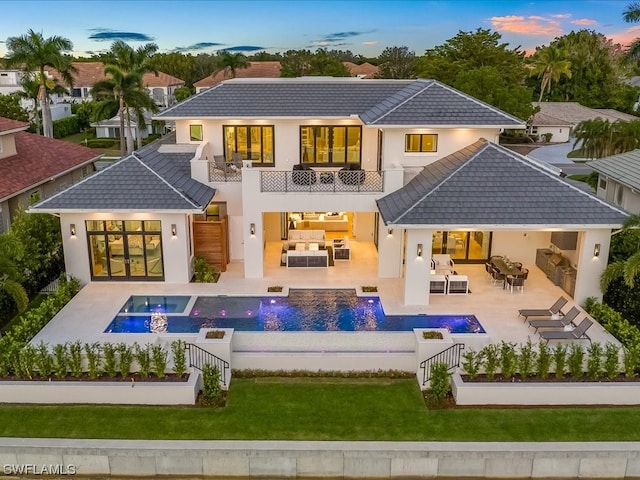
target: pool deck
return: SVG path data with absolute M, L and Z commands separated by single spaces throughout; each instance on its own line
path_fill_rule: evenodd
M 523 293 L 510 291 L 492 285 L 487 279 L 483 265 L 456 265 L 458 273 L 469 277 L 470 295 L 431 295 L 429 306 L 403 306 L 403 279 L 377 278 L 377 253 L 373 245 L 361 244 L 357 253 L 359 261 L 337 262 L 335 267 L 315 269 L 290 269 L 278 266 L 270 257 L 279 255 L 279 242 L 271 242 L 267 247 L 264 278 L 250 279 L 243 278 L 243 262 L 232 262 L 217 284 L 175 284 L 156 282 L 90 283 L 33 339 L 34 344 L 42 341 L 51 344 L 77 340 L 84 342 L 112 342 L 125 340 L 145 343 L 155 340 L 155 334 L 113 334 L 103 333 L 130 295 L 191 295 L 282 296 L 282 293 L 267 293 L 267 287 L 279 285 L 287 288 L 329 288 L 333 289 L 352 288 L 359 292 L 362 286 L 376 285 L 386 314 L 474 314 L 486 330 L 492 342 L 504 341 L 524 344 L 530 337 L 535 344 L 540 340 L 518 315 L 518 310 L 524 308 L 546 308 L 562 295 L 569 298 L 560 288 L 552 284 L 536 266 L 529 266 L 530 273 Z M 594 324 L 587 333 L 595 343 L 618 342 L 598 324 Z M 566 311 L 574 304 L 570 301 Z

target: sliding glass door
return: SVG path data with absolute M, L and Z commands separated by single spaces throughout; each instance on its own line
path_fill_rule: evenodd
M 301 126 L 300 130 L 301 148 L 300 156 L 302 164 L 333 166 L 343 166 L 347 164 L 361 164 L 361 127 L 357 126 Z
M 449 254 L 452 259 L 460 261 L 467 261 L 471 263 L 479 263 L 487 260 L 490 256 L 491 238 L 491 232 L 487 232 L 481 231 L 477 232 L 457 231 L 436 231 L 433 233 L 432 250 L 433 253 Z

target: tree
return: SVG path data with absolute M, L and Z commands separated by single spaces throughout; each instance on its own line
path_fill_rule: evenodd
M 348 77 L 351 75 L 349 69 L 333 53 L 323 49 L 318 49 L 314 54 L 309 50 L 290 50 L 285 53 L 281 61 L 281 69 L 280 76 L 289 78 L 306 76 L 321 76 Z
M 175 89 L 174 93 L 176 100 L 176 101 L 180 102 L 191 96 L 192 94 L 191 88 L 190 88 L 186 86 L 182 86 Z
M 555 46 L 551 45 L 550 46 L 538 49 L 532 58 L 531 63 L 532 66 L 531 75 L 541 79 L 539 102 L 541 102 L 545 91 L 551 92 L 551 88 L 552 82 L 557 82 L 563 75 L 571 78 L 572 73 L 570 69 L 571 65 L 570 61 L 566 59 L 566 53 Z
M 409 50 L 405 45 L 401 47 L 386 47 L 379 57 L 379 71 L 376 78 L 401 79 L 415 78 L 415 68 L 416 60 L 415 53 Z
M 574 143 L 574 147 L 579 145 L 583 152 L 584 158 L 600 158 L 627 152 L 635 149 L 640 148 L 640 120 L 628 122 L 626 121 L 616 121 L 612 123 L 607 120 L 597 119 L 583 121 L 577 124 L 574 130 L 574 135 L 576 139 Z
M 636 23 L 640 22 L 640 2 L 633 2 L 628 4 L 623 12 L 623 19 L 628 23 Z M 636 38 L 631 45 L 628 52 L 629 58 L 636 60 L 640 59 L 640 39 Z
M 27 111 L 20 106 L 20 96 L 16 93 L 6 95 L 0 94 L 0 117 L 2 117 L 25 122 L 29 121 L 29 115 Z
M 522 119 L 527 120 L 533 114 L 532 99 L 532 91 L 524 85 L 528 74 L 524 60 L 524 53 L 517 48 L 510 49 L 508 43 L 501 43 L 501 34 L 478 28 L 475 32 L 461 32 L 441 45 L 428 50 L 416 60 L 416 73 L 418 77 L 438 80 L 460 90 Z M 474 81 L 480 81 L 482 85 L 476 85 Z
M 72 51 L 73 45 L 71 41 L 59 36 L 53 36 L 45 39 L 41 33 L 37 33 L 30 29 L 26 35 L 8 38 L 6 44 L 8 51 L 4 63 L 7 68 L 18 67 L 30 74 L 34 71 L 38 73 L 37 79 L 40 83 L 40 89 L 38 99 L 43 119 L 43 130 L 46 137 L 53 138 L 53 128 L 48 94 L 45 79 L 47 78 L 45 68 L 54 68 L 69 87 L 73 86 L 73 75 L 76 71 L 72 64 L 72 57 L 64 55 L 64 52 Z
M 31 120 L 36 126 L 36 133 L 41 134 L 40 125 L 41 127 L 40 114 L 41 113 L 38 109 L 38 97 L 39 99 L 41 85 L 44 83 L 48 95 L 53 94 L 68 94 L 68 90 L 63 87 L 56 79 L 46 77 L 43 79 L 37 78 L 41 75 L 38 73 L 33 76 L 29 75 L 25 75 L 22 80 L 21 83 L 23 90 L 17 93 L 20 97 L 31 101 L 33 107 L 31 113 Z
M 291 78 L 311 75 L 311 61 L 314 54 L 309 50 L 288 50 L 284 55 L 281 61 L 281 69 L 280 76 L 283 77 Z
M 227 51 L 222 51 L 220 54 L 220 58 L 218 64 L 218 71 L 223 71 L 225 77 L 230 78 L 235 78 L 237 69 L 247 68 L 249 66 L 249 62 L 245 55 L 241 53 L 236 53 L 234 54 Z
M 637 277 L 640 273 L 640 237 L 636 235 L 635 237 L 638 242 L 635 246 L 635 251 L 625 259 L 619 259 L 610 263 L 602 274 L 600 283 L 603 292 L 606 292 L 610 284 L 617 278 L 622 278 L 627 287 L 632 288 L 635 286 Z M 640 228 L 640 214 L 635 214 L 627 218 L 623 225 L 623 233 Z
M 28 295 L 21 283 L 21 276 L 14 259 L 18 256 L 20 249 L 20 245 L 16 238 L 10 233 L 5 233 L 0 235 L 0 273 L 0 296 L 5 296 L 11 299 L 15 305 L 19 313 L 25 310 L 29 301 Z
M 196 77 L 196 63 L 195 59 L 192 55 L 173 52 L 175 53 L 156 54 L 153 58 L 153 63 L 158 70 L 170 75 L 174 76 L 184 81 L 187 87 L 191 87 L 195 81 L 199 80 L 204 77 Z

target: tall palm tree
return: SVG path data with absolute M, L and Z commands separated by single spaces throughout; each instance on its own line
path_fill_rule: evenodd
M 42 112 L 44 137 L 53 137 L 53 128 L 47 88 L 45 79 L 47 78 L 45 68 L 50 67 L 56 69 L 64 82 L 71 88 L 73 84 L 73 78 L 72 74 L 77 72 L 72 63 L 72 57 L 63 54 L 72 50 L 73 46 L 71 40 L 58 36 L 53 36 L 45 39 L 41 33 L 37 33 L 30 29 L 26 35 L 8 38 L 6 44 L 8 51 L 4 63 L 7 68 L 18 67 L 29 73 L 38 72 L 37 78 L 40 83 L 38 101 Z
M 640 148 L 640 121 L 616 121 L 612 123 L 607 120 L 597 119 L 583 121 L 577 124 L 574 130 L 574 135 L 576 139 L 574 143 L 574 148 L 579 144 L 582 149 L 586 158 L 600 158 L 627 152 L 635 149 Z
M 115 106 L 118 112 L 120 123 L 120 143 L 121 155 L 124 156 L 134 150 L 131 132 L 126 136 L 127 140 L 125 145 L 125 125 L 130 125 L 130 115 L 138 109 L 148 109 L 152 111 L 158 108 L 142 86 L 142 76 L 139 72 L 126 73 L 114 65 L 107 65 L 103 71 L 110 77 L 93 85 L 91 93 L 92 97 L 101 102 L 96 114 L 98 118 L 104 119 L 109 116 Z
M 41 75 L 38 73 L 32 76 L 28 75 L 24 76 L 21 82 L 22 91 L 16 92 L 20 97 L 31 101 L 32 105 L 31 114 L 31 121 L 36 124 L 37 132 L 39 135 L 41 132 L 41 124 L 40 111 L 38 108 L 38 100 L 40 91 L 40 87 L 43 82 L 39 77 Z M 48 94 L 67 94 L 70 92 L 59 83 L 57 79 L 47 77 L 43 80 Z
M 623 19 L 628 23 L 636 23 L 640 22 L 640 2 L 633 2 L 628 4 L 623 12 Z M 636 59 L 640 58 L 640 39 L 636 38 L 631 45 L 627 54 L 631 59 Z
M 134 91 L 138 89 L 144 93 L 143 77 L 145 73 L 151 72 L 159 74 L 153 62 L 153 56 L 159 48 L 155 43 L 148 43 L 136 49 L 119 39 L 113 43 L 110 51 L 103 61 L 105 65 L 105 75 L 110 75 L 113 80 L 114 94 L 121 101 L 118 107 L 120 118 L 120 141 L 122 154 L 133 152 L 133 139 L 131 123 L 131 110 L 137 111 L 136 115 L 139 119 L 144 116 L 140 109 L 145 108 L 152 111 L 157 111 L 154 101 L 147 101 Z M 96 91 L 102 94 L 111 87 L 103 83 Z M 141 144 L 141 125 L 137 127 L 138 148 Z M 127 130 L 125 134 L 125 123 Z
M 230 78 L 235 78 L 236 72 L 237 69 L 248 68 L 250 63 L 246 57 L 246 56 L 241 53 L 233 54 L 227 51 L 222 51 L 218 63 L 218 71 L 224 71 L 225 77 Z
M 541 102 L 545 91 L 551 92 L 551 88 L 552 82 L 558 82 L 563 75 L 569 78 L 572 76 L 571 67 L 571 62 L 566 57 L 565 52 L 553 45 L 540 49 L 534 54 L 531 73 L 531 76 L 536 76 L 541 79 L 540 95 L 538 101 Z
M 634 287 L 637 277 L 640 273 L 640 244 L 635 253 L 623 261 L 616 261 L 609 264 L 601 276 L 600 283 L 602 291 L 605 292 L 611 283 L 616 279 L 622 277 L 626 285 L 630 288 Z M 623 230 L 627 230 L 640 228 L 640 214 L 636 214 L 627 218 L 623 225 Z

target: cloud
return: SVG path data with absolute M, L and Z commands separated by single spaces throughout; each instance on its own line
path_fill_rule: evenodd
M 640 26 L 633 26 L 621 31 L 605 35 L 615 43 L 619 43 L 624 47 L 630 46 L 636 39 L 640 37 Z
M 266 50 L 266 47 L 258 46 L 239 45 L 241 46 L 235 46 L 227 48 L 225 48 L 222 50 L 233 52 L 233 51 L 242 52 L 250 52 L 255 51 Z
M 553 18 L 562 19 L 566 19 L 571 18 L 572 14 L 566 13 L 564 14 L 552 14 L 551 17 Z
M 312 47 L 336 46 L 340 46 L 351 45 L 345 41 L 354 37 L 375 32 L 375 30 L 371 30 L 369 31 L 350 31 L 336 32 L 323 35 L 318 39 L 312 41 Z
M 558 21 L 549 19 L 545 17 L 533 16 L 528 17 L 511 15 L 512 16 L 494 17 L 491 18 L 493 28 L 500 33 L 510 32 L 523 35 L 540 36 L 560 36 L 563 32 Z
M 379 41 L 365 41 L 361 43 L 363 44 L 361 45 L 375 45 L 379 43 Z
M 571 21 L 570 23 L 573 24 L 577 25 L 586 26 L 596 25 L 597 21 L 595 20 L 583 18 L 584 19 L 579 19 Z
M 148 42 L 154 40 L 154 38 L 146 34 L 137 32 L 125 32 L 102 28 L 89 29 L 92 34 L 87 37 L 91 40 L 100 41 L 111 41 L 115 40 Z
M 216 47 L 223 46 L 223 43 L 209 42 L 198 42 L 198 43 L 185 47 L 177 47 L 171 51 L 180 52 L 197 51 L 206 49 L 212 47 Z

